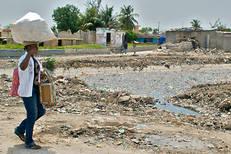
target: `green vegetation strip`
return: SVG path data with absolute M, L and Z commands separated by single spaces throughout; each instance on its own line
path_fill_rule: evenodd
M 105 48 L 104 46 L 95 44 L 81 44 L 81 45 L 65 46 L 50 47 L 46 46 L 42 47 L 39 47 L 39 49 L 101 49 Z M 5 45 L 0 45 L 0 50 L 3 49 L 1 50 L 14 49 L 18 49 L 22 50 L 24 47 L 23 45 L 17 44 L 7 44 Z

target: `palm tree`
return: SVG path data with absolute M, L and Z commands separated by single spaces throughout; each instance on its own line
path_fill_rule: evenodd
M 106 5 L 105 9 L 102 9 L 100 14 L 101 18 L 100 16 L 102 22 L 103 22 L 104 27 L 111 28 L 116 28 L 118 27 L 118 23 L 116 18 L 117 17 L 113 15 L 114 8 L 113 7 L 109 7 Z
M 201 23 L 200 20 L 194 19 L 191 21 L 192 28 L 195 30 L 201 30 L 202 29 L 200 23 Z
M 226 26 L 226 25 L 222 23 L 220 19 L 218 18 L 215 22 L 214 24 L 209 23 L 212 29 L 219 31 L 226 31 L 230 32 L 231 30 L 231 29 Z
M 88 0 L 87 2 L 87 6 L 88 8 L 92 8 L 92 7 L 96 8 L 98 12 L 99 12 L 102 2 L 102 0 Z
M 95 31 L 97 27 L 102 27 L 103 25 L 103 24 L 98 13 L 98 12 L 97 8 L 93 7 L 89 8 L 87 8 L 85 13 L 80 15 L 80 29 L 84 31 L 88 30 Z
M 121 28 L 124 30 L 128 30 L 130 31 L 134 29 L 135 28 L 135 24 L 138 24 L 138 21 L 134 18 L 136 17 L 140 16 L 139 15 L 135 13 L 134 14 L 134 9 L 131 5 L 127 6 L 124 5 L 121 9 L 120 13 L 118 17 L 119 17 L 120 25 L 121 23 Z

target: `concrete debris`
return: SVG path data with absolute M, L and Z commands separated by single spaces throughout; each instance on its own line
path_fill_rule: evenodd
M 164 44 L 165 48 L 171 50 L 171 51 L 180 52 L 191 51 L 193 49 L 192 42 L 188 41 L 184 41 L 186 42 L 174 43 L 176 44 L 170 43 L 168 43 Z
M 119 98 L 118 103 L 122 103 L 127 102 L 131 99 L 130 98 L 129 96 L 123 96 Z

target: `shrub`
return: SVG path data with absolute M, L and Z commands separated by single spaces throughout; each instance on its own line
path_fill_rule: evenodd
M 44 67 L 51 71 L 54 71 L 55 67 L 56 61 L 54 58 L 48 57 L 49 58 L 45 58 L 45 62 L 43 64 Z
M 137 39 L 137 34 L 131 31 L 129 32 L 127 32 L 128 40 L 129 43 Z

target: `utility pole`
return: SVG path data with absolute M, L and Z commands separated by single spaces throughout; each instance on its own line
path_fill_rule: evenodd
M 160 22 L 158 22 L 158 33 L 160 33 Z

